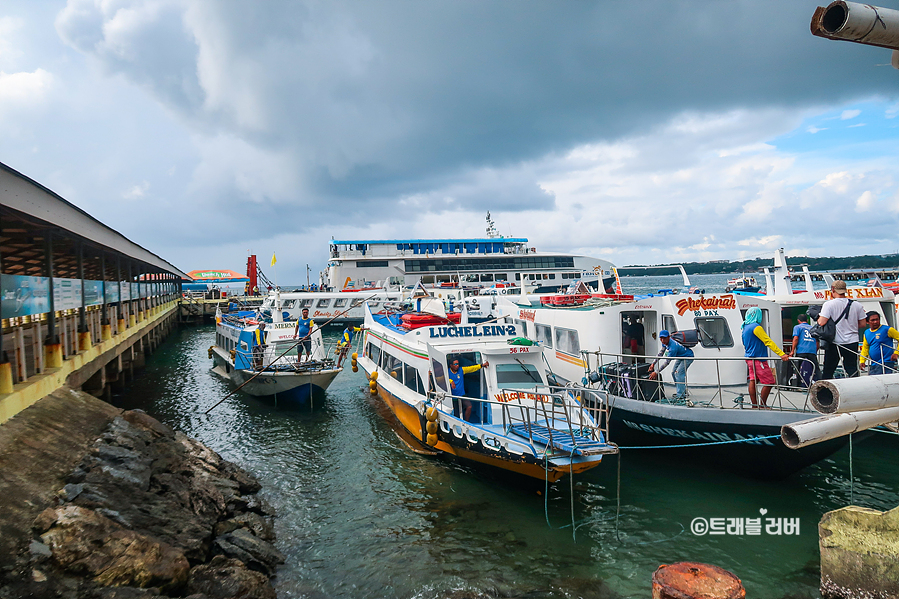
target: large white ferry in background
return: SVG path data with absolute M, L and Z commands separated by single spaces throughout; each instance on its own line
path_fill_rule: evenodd
M 314 290 L 282 291 L 280 297 L 286 317 L 298 318 L 303 308 L 309 308 L 309 316 L 320 321 L 334 319 L 334 323 L 361 322 L 365 316 L 361 305 L 368 300 L 375 314 L 383 309 L 384 304 L 402 301 L 402 290 L 422 284 L 436 296 L 449 302 L 460 302 L 467 296 L 483 294 L 503 294 L 508 290 L 523 286 L 527 293 L 556 293 L 567 288 L 575 281 L 581 281 L 594 292 L 604 293 L 615 286 L 614 265 L 609 261 L 578 255 L 537 251 L 526 238 L 506 237 L 498 235 L 488 212 L 486 238 L 452 239 L 331 240 L 329 264 L 320 275 L 320 281 Z M 270 296 L 262 306 L 270 310 L 273 300 Z

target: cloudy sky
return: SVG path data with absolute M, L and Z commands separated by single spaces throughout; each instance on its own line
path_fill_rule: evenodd
M 891 67 L 889 50 L 814 38 L 808 31 L 816 1 L 797 0 L 627 2 L 506 0 L 301 1 L 153 0 L 0 1 L 0 161 L 30 176 L 184 270 L 213 267 L 243 269 L 248 249 L 267 260 L 276 251 L 281 282 L 305 280 L 305 266 L 323 268 L 329 239 L 482 236 L 488 209 L 502 234 L 528 237 L 539 249 L 583 253 L 625 264 L 768 256 L 773 248 L 817 256 L 899 252 L 899 72 Z M 881 0 L 880 5 L 898 9 L 897 0 Z

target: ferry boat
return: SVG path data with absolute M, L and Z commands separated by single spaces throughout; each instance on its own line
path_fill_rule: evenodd
M 414 313 L 375 314 L 366 306 L 363 351 L 357 362 L 369 377 L 371 393 L 376 394 L 393 416 L 390 422 L 413 451 L 471 461 L 547 481 L 555 481 L 567 474 L 580 473 L 599 465 L 603 455 L 618 452 L 602 429 L 604 418 L 602 410 L 588 410 L 570 393 L 551 393 L 544 370 L 541 348 L 519 339 L 525 331 L 517 324 L 469 324 L 464 317 L 440 314 L 441 302 L 431 297 L 434 307 Z M 474 372 L 459 375 L 450 370 L 458 360 L 464 373 L 468 366 L 488 364 Z M 453 377 L 461 377 L 465 392 L 454 392 Z
M 285 401 L 298 404 L 306 404 L 316 394 L 323 393 L 343 368 L 327 355 L 320 330 L 313 330 L 311 334 L 312 356 L 301 360 L 297 350 L 297 341 L 294 337 L 296 322 L 283 320 L 277 312 L 272 321 L 264 323 L 266 342 L 263 352 L 256 349 L 256 333 L 262 321 L 257 311 L 242 311 L 235 314 L 222 314 L 220 310 L 216 313 L 216 343 L 208 350 L 213 362 L 212 373 L 231 381 L 247 394 L 259 397 L 272 397 L 279 402 Z
M 818 416 L 809 403 L 807 389 L 778 384 L 767 399 L 771 409 L 754 409 L 750 401 L 741 332 L 745 312 L 751 307 L 761 308 L 764 328 L 776 343 L 783 338 L 781 305 L 765 297 L 734 294 L 675 294 L 634 298 L 582 297 L 576 303 L 551 302 L 544 298 L 507 296 L 498 303 L 497 312 L 543 345 L 551 376 L 558 385 L 568 385 L 589 402 L 608 404 L 610 411 L 610 433 L 620 447 L 639 446 L 706 445 L 692 450 L 698 459 L 723 463 L 729 468 L 768 478 L 782 478 L 830 455 L 846 442 L 844 437 L 797 450 L 787 448 L 779 438 L 782 426 Z M 675 386 L 671 378 L 672 364 L 662 372 L 663 384 L 649 379 L 648 369 L 662 347 L 657 334 L 666 328 L 674 339 L 692 348 L 695 356 L 686 374 L 687 399 L 675 399 Z M 779 381 L 787 380 L 798 360 L 785 365 L 779 361 L 774 370 Z
M 760 291 L 761 287 L 753 276 L 746 277 L 745 275 L 741 277 L 729 279 L 726 285 L 725 292 L 731 292 L 740 291 L 744 292 L 755 293 Z

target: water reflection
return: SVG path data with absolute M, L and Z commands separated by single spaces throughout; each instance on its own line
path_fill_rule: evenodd
M 202 412 L 229 393 L 230 386 L 210 373 L 206 350 L 215 338 L 212 327 L 175 333 L 149 361 L 143 374 L 117 401 L 123 408 L 139 407 L 210 445 L 225 457 L 255 472 L 264 485 L 263 495 L 277 510 L 278 547 L 288 557 L 275 582 L 280 597 L 369 597 L 406 599 L 414 597 L 646 597 L 652 573 L 658 565 L 681 560 L 707 561 L 731 570 L 743 579 L 750 597 L 778 599 L 789 593 L 817 597 L 817 523 L 822 513 L 850 502 L 848 448 L 783 482 L 749 480 L 707 465 L 695 454 L 625 450 L 621 463 L 620 508 L 616 532 L 617 462 L 614 457 L 574 480 L 574 505 L 567 478 L 545 490 L 542 481 L 526 481 L 411 452 L 375 408 L 362 373 L 343 372 L 312 410 L 282 407 L 237 393 L 205 417 Z M 883 511 L 899 504 L 899 472 L 893 467 L 899 450 L 899 436 L 877 435 L 853 444 L 854 502 Z M 799 536 L 695 536 L 688 527 L 695 517 L 759 517 L 762 508 L 768 517 L 800 518 Z

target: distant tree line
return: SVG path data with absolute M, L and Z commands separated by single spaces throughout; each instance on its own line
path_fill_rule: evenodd
M 864 269 L 879 270 L 899 267 L 899 253 L 888 255 L 871 255 L 844 257 L 813 257 L 787 256 L 787 262 L 792 270 L 801 270 L 801 266 L 807 266 L 812 271 L 838 271 Z M 729 261 L 695 262 L 683 263 L 683 267 L 688 274 L 723 274 L 758 273 L 765 267 L 773 268 L 773 260 L 769 258 L 756 258 L 751 260 Z M 636 271 L 623 270 L 621 275 L 634 275 L 655 276 L 677 274 L 677 271 L 669 267 L 649 268 Z

